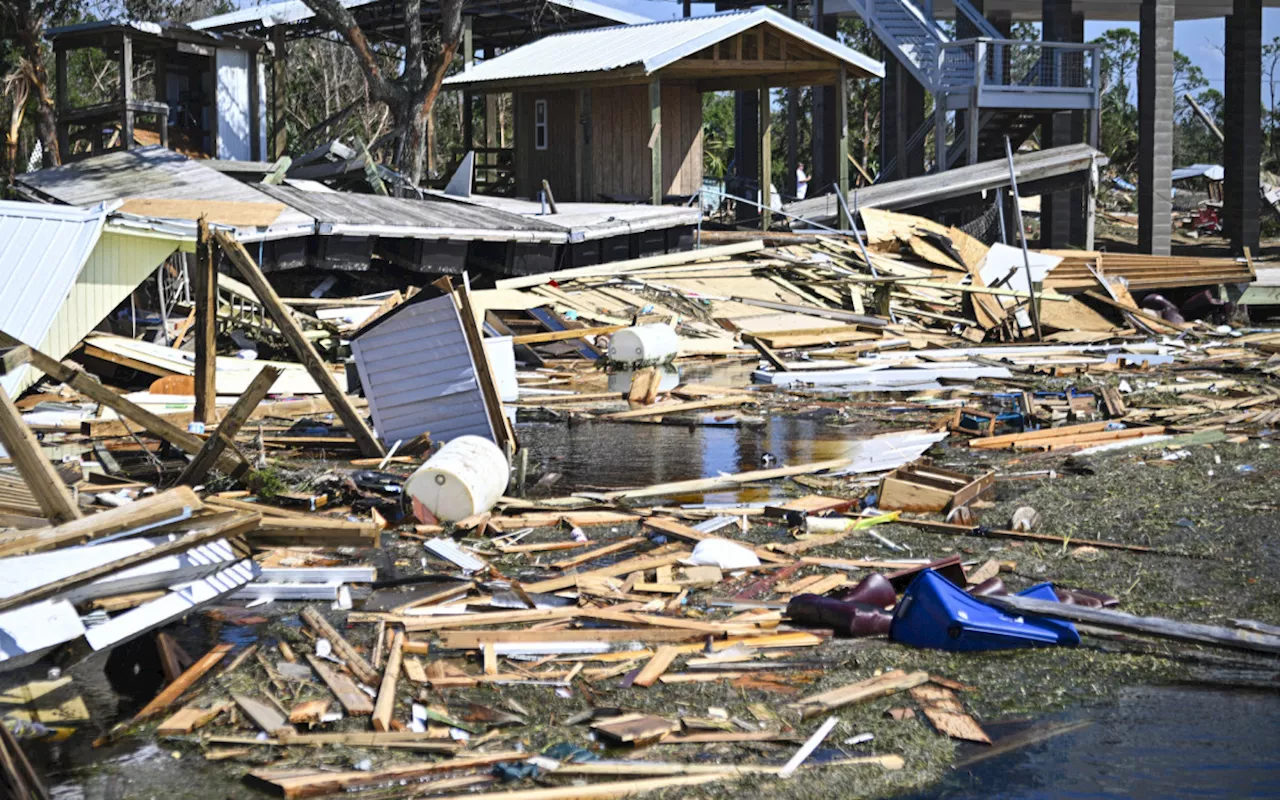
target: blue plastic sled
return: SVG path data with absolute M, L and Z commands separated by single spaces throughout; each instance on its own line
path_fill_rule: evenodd
M 1072 623 L 1033 616 L 1010 616 L 979 601 L 932 570 L 925 570 L 908 586 L 896 608 L 890 631 L 890 639 L 912 646 L 965 652 L 1044 646 L 1076 646 L 1081 641 Z M 1042 583 L 1018 594 L 1035 599 L 1058 601 L 1050 583 Z

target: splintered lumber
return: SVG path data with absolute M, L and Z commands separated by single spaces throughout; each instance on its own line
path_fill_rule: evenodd
M 287 719 L 287 715 L 270 703 L 241 694 L 233 693 L 232 698 L 245 714 L 255 722 L 262 730 L 271 735 L 282 729 L 291 729 Z
M 911 688 L 910 693 L 912 697 L 920 706 L 925 715 L 938 731 L 953 738 L 991 744 L 990 738 L 972 717 L 967 713 L 954 693 L 948 688 L 926 684 Z
M 571 558 L 552 563 L 550 566 L 555 569 L 567 569 L 637 545 L 645 541 L 645 537 L 633 537 L 594 549 Z
M 161 723 L 156 730 L 157 735 L 185 735 L 204 726 L 221 714 L 231 709 L 234 704 L 230 703 L 222 703 L 206 709 L 202 709 L 194 706 L 184 707 Z
M 231 643 L 223 643 L 216 646 L 198 660 L 173 682 L 162 691 L 130 720 L 127 725 L 135 724 L 167 709 L 172 705 L 205 674 L 220 662 L 233 647 Z
M 922 685 L 929 680 L 928 673 L 923 671 L 908 673 L 902 670 L 892 670 L 881 675 L 808 697 L 787 705 L 787 709 L 798 714 L 805 719 L 848 705 L 882 697 Z
M 639 713 L 634 713 L 597 721 L 591 724 L 592 729 L 614 741 L 623 743 L 648 742 L 680 730 L 680 723 L 657 716 Z
M 378 526 L 373 523 L 350 522 L 345 520 L 323 518 L 312 515 L 308 517 L 280 517 L 274 516 L 262 519 L 256 528 L 247 534 L 247 540 L 256 547 L 269 548 L 291 546 L 341 547 L 345 546 L 358 547 L 377 547 L 380 534 Z
M 180 484 L 191 485 L 201 483 L 247 420 L 250 414 L 264 398 L 281 373 L 282 369 L 267 365 L 255 377 L 218 424 L 201 449 L 183 471 L 178 480 Z
M 8 787 L 4 795 L 19 800 L 50 800 L 50 795 L 42 780 L 41 774 L 36 771 L 12 733 L 4 725 L 0 725 L 0 761 L 3 771 L 0 775 L 0 788 Z
M 699 542 L 707 539 L 724 538 L 712 533 L 704 533 L 673 519 L 665 517 L 651 517 L 645 520 L 644 525 L 664 532 L 670 535 L 690 541 Z M 763 561 L 769 561 L 777 563 L 790 563 L 790 559 L 772 552 L 762 547 L 748 547 Z
M 314 746 L 341 745 L 351 747 L 373 747 L 433 752 L 452 754 L 461 750 L 466 746 L 461 742 L 456 742 L 449 738 L 442 739 L 429 733 L 417 733 L 409 731 L 331 733 L 309 734 L 291 733 L 285 730 L 277 731 L 275 739 L 279 746 Z
M 583 776 L 626 775 L 701 775 L 727 773 L 734 775 L 752 775 L 756 774 L 775 775 L 782 770 L 781 766 L 757 764 L 704 764 L 677 762 L 627 761 L 617 760 L 566 763 L 557 768 L 556 774 Z M 801 765 L 807 768 L 874 765 L 891 770 L 903 769 L 906 761 L 899 755 L 887 754 L 885 755 L 859 756 L 832 760 L 810 765 Z M 662 743 L 667 744 L 673 741 L 673 736 Z
M 684 402 L 664 403 L 605 415 L 600 419 L 613 420 L 622 420 L 674 414 L 698 410 L 743 405 L 749 403 L 758 402 L 757 398 L 749 396 L 731 396 L 733 397 L 710 398 L 702 400 Z
M 63 363 L 33 348 L 30 352 L 30 364 L 51 378 L 66 384 L 95 402 L 110 408 L 123 418 L 132 421 L 149 433 L 176 446 L 192 456 L 198 453 L 204 444 L 204 440 L 167 420 L 137 405 L 120 394 L 105 387 L 94 378 L 77 367 Z M 238 456 L 228 452 L 219 462 L 219 469 L 232 476 L 246 467 Z M 18 344 L 18 340 L 0 331 L 0 345 L 7 346 Z
M 446 615 L 438 617 L 401 617 L 393 621 L 404 625 L 405 632 L 418 632 L 479 626 L 524 623 L 535 623 L 576 618 L 581 610 L 575 606 L 567 606 L 562 608 L 537 609 Z
M 373 726 L 376 731 L 389 731 L 396 697 L 396 691 L 403 653 L 404 633 L 397 628 L 393 636 L 373 716 Z
M 55 596 L 98 579 L 152 560 L 187 551 L 213 540 L 238 536 L 253 528 L 259 520 L 257 516 L 234 512 L 224 513 L 201 519 L 201 528 L 176 539 L 134 554 L 117 559 L 49 583 L 0 599 L 0 612 Z
M 635 572 L 642 572 L 664 566 L 672 565 L 691 555 L 690 549 L 677 548 L 661 554 L 651 554 L 621 561 L 609 566 L 582 573 L 573 574 L 524 585 L 526 592 L 534 593 L 559 591 L 575 586 L 578 578 L 587 577 L 593 578 L 614 577 Z
M 308 653 L 307 658 L 311 665 L 350 716 L 364 716 L 374 714 L 374 702 L 355 682 L 352 678 L 337 669 L 336 666 Z
M 512 337 L 512 345 L 520 345 L 537 344 L 584 338 L 593 338 L 602 334 L 609 334 L 629 327 L 629 325 L 609 325 L 596 327 L 542 332 L 533 334 L 519 335 Z
M 225 231 L 220 230 L 213 234 L 218 244 L 257 296 L 264 309 L 269 313 L 280 332 L 331 404 L 334 411 L 341 419 L 349 435 L 354 438 L 362 454 L 368 457 L 386 456 L 385 450 L 340 386 L 295 319 L 292 312 L 286 307 L 243 245 Z
M 578 267 L 533 275 L 499 280 L 494 283 L 496 289 L 523 289 L 553 282 L 561 283 L 574 278 L 621 275 L 640 270 L 674 266 L 756 252 L 764 249 L 764 241 L 756 240 L 694 250 L 649 256 L 601 265 Z
M 355 648 L 325 619 L 315 607 L 307 606 L 300 613 L 301 619 L 316 633 L 328 639 L 338 657 L 342 659 L 355 677 L 367 685 L 374 686 L 380 683 L 381 676 Z
M 852 459 L 837 459 L 765 470 L 758 470 L 716 477 L 660 484 L 634 489 L 617 491 L 603 494 L 603 497 L 611 501 L 667 495 L 697 494 L 716 491 L 758 481 L 764 481 L 793 476 L 812 474 L 847 467 L 853 463 Z
M 1091 608 L 1015 596 L 976 598 L 1004 611 L 1037 615 L 1083 623 L 1098 627 L 1181 641 L 1270 654 L 1280 654 L 1280 637 L 1246 630 L 1232 629 L 1196 623 L 1185 623 L 1158 617 L 1143 617 L 1108 609 Z
M 400 783 L 442 772 L 448 772 L 487 767 L 500 763 L 528 760 L 529 754 L 515 750 L 496 753 L 430 762 L 404 764 L 377 770 L 338 772 L 321 769 L 262 769 L 248 773 L 250 778 L 262 788 L 269 789 L 288 800 L 321 796 L 360 789 L 381 784 Z M 480 795 L 465 795 L 469 797 L 480 797 Z
M 636 685 L 648 688 L 661 677 L 680 653 L 680 648 L 669 646 L 661 646 L 632 682 Z
M 25 531 L 12 538 L 0 537 L 0 557 L 42 552 L 72 545 L 83 544 L 96 539 L 125 531 L 177 520 L 203 509 L 203 503 L 188 487 L 176 487 L 167 491 L 50 528 Z
M 603 629 L 596 628 L 571 630 L 532 630 L 526 629 L 486 631 L 442 631 L 438 633 L 442 647 L 447 649 L 478 650 L 482 644 L 529 643 L 628 642 L 649 642 L 656 643 L 688 641 L 705 637 L 706 632 L 672 628 L 643 628 Z
M 24 421 L 20 412 L 6 391 L 0 387 L 0 440 L 27 487 L 39 506 L 43 516 L 56 523 L 79 519 L 82 515 L 74 497 L 43 452 L 39 442 Z

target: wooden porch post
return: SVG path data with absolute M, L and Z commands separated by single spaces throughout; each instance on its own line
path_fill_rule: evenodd
M 287 48 L 283 26 L 277 24 L 272 31 L 272 39 L 274 52 L 272 70 L 272 128 L 271 135 L 273 140 L 272 157 L 278 159 L 287 153 L 288 141 L 285 111 L 286 106 Z
M 56 135 L 59 153 L 52 163 L 57 164 L 66 163 L 70 154 L 69 124 L 64 119 L 65 112 L 69 110 L 68 63 L 66 49 L 59 44 L 55 44 L 55 101 L 57 113 Z
M 473 94 L 469 91 L 464 91 L 462 98 L 463 138 L 463 155 L 474 148 Z M 463 24 L 464 72 L 472 69 L 474 65 L 473 17 L 469 16 L 464 16 Z
M 248 75 L 249 82 L 248 93 L 249 98 L 250 138 L 250 160 L 259 161 L 263 158 L 262 148 L 263 144 L 262 133 L 261 89 L 259 78 L 260 51 L 250 51 Z
M 133 82 L 133 63 L 132 40 L 130 34 L 124 33 L 121 37 L 121 44 L 119 64 L 123 112 L 121 136 L 121 142 L 123 149 L 130 150 L 133 146 L 134 121 L 133 112 L 129 106 L 134 97 Z
M 848 91 L 846 66 L 842 63 L 839 69 L 836 90 L 836 124 L 837 138 L 836 167 L 838 192 L 844 201 L 841 205 L 842 229 L 848 230 L 853 228 L 848 202 L 850 184 L 849 175 L 849 156 Z
M 947 120 L 943 94 L 935 94 L 934 113 L 935 135 L 935 172 L 940 173 L 946 169 L 946 165 L 948 149 L 947 140 Z
M 763 231 L 768 231 L 771 223 L 771 206 L 772 128 L 770 101 L 770 89 L 766 86 L 759 88 L 759 107 L 760 151 L 759 181 L 761 189 L 761 222 Z
M 653 79 L 649 85 L 649 98 L 651 122 L 651 135 L 649 141 L 649 147 L 651 151 L 651 205 L 661 205 L 664 195 L 663 180 L 661 138 L 661 83 L 659 79 Z
M 194 284 L 195 326 L 194 334 L 195 346 L 195 406 L 193 414 L 193 421 L 207 423 L 216 422 L 216 343 L 217 285 L 213 243 L 206 218 L 202 216 L 198 221 Z

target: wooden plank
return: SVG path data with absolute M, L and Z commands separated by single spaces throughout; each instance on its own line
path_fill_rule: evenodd
M 121 532 L 167 521 L 172 521 L 202 510 L 203 505 L 198 497 L 187 487 L 176 487 L 167 491 L 50 528 L 25 531 L 13 536 L 0 536 L 0 557 L 42 552 L 67 546 L 86 543 L 95 539 Z
M 253 202 L 195 199 L 128 197 L 118 211 L 142 216 L 172 219 L 198 220 L 206 225 L 211 223 L 235 227 L 266 227 L 273 223 L 285 208 L 283 204 L 269 201 L 264 198 L 264 202 Z
M 177 679 L 163 690 L 136 714 L 125 726 L 130 726 L 168 709 L 205 674 L 220 662 L 233 647 L 231 643 L 223 643 L 216 646 L 198 660 Z
M 214 467 L 223 451 L 230 445 L 250 414 L 264 398 L 281 373 L 280 368 L 265 366 L 255 377 L 218 424 L 216 431 L 207 439 L 201 449 L 183 471 L 178 480 L 180 484 L 194 485 L 203 481 L 209 471 Z
M 654 551 L 647 555 L 625 560 L 609 566 L 582 573 L 572 574 L 524 585 L 525 590 L 532 593 L 543 592 L 555 592 L 575 586 L 579 577 L 597 578 L 606 577 L 613 577 L 634 572 L 641 572 L 676 563 L 682 559 L 691 555 L 691 551 L 683 548 L 673 548 L 664 552 Z
M 954 692 L 947 688 L 927 684 L 911 688 L 910 693 L 912 697 L 920 706 L 923 712 L 938 731 L 953 738 L 991 744 L 990 738 L 970 715 L 964 709 Z
M 752 482 L 772 480 L 785 477 L 810 474 L 843 468 L 853 463 L 851 459 L 835 459 L 766 470 L 758 470 L 716 477 L 660 484 L 634 489 L 611 492 L 601 495 L 608 500 L 633 499 L 657 496 L 705 493 L 733 487 Z
M 313 516 L 309 521 L 298 518 L 270 517 L 262 519 L 256 528 L 248 533 L 246 537 L 253 545 L 262 547 L 303 546 L 336 547 L 345 546 L 364 547 L 377 546 L 380 538 L 379 527 L 373 523 L 362 523 Z
M 348 715 L 353 716 L 371 715 L 374 710 L 374 700 L 356 685 L 355 681 L 344 673 L 340 672 L 328 662 L 309 654 L 306 658 L 343 707 Z
M 289 725 L 285 714 L 271 703 L 237 693 L 233 693 L 232 698 L 245 714 L 264 731 L 270 735 L 274 735 L 276 731 L 284 729 L 292 730 L 292 726 Z
M 198 219 L 195 273 L 193 281 L 195 324 L 195 368 L 194 381 L 195 406 L 192 419 L 199 422 L 213 423 L 216 406 L 216 320 L 218 307 L 217 294 L 217 273 L 214 256 L 214 249 L 206 217 L 202 216 Z
M 18 470 L 45 517 L 55 522 L 64 522 L 79 519 L 82 515 L 75 498 L 44 454 L 39 442 L 23 420 L 21 414 L 6 391 L 0 388 L 0 441 L 4 446 L 9 458 Z
M 743 405 L 758 402 L 757 398 L 750 396 L 734 396 L 730 397 L 709 398 L 703 400 L 658 404 L 604 415 L 600 419 L 609 420 L 623 420 L 682 413 L 690 411 Z
M 552 282 L 563 283 L 572 278 L 622 275 L 641 270 L 679 265 L 756 252 L 764 249 L 763 240 L 756 240 L 700 249 L 645 257 L 595 266 L 573 268 L 523 277 L 498 280 L 494 287 L 500 289 L 524 289 Z
M 331 770 L 307 768 L 261 769 L 247 774 L 261 788 L 266 788 L 289 800 L 335 794 L 383 784 L 393 785 L 439 773 L 483 768 L 499 763 L 528 760 L 529 753 L 520 751 L 506 751 L 468 757 L 398 765 L 370 771 L 335 772 Z
M 563 643 L 592 642 L 679 642 L 702 639 L 707 634 L 694 630 L 647 628 L 627 628 L 621 629 L 545 630 L 448 631 L 439 631 L 440 645 L 447 649 L 478 650 L 483 643 L 521 643 L 540 642 Z
M 258 518 L 238 512 L 226 512 L 215 516 L 201 519 L 201 529 L 155 547 L 106 563 L 40 586 L 0 599 L 0 612 L 53 597 L 98 579 L 152 560 L 174 554 L 185 552 L 209 541 L 239 536 L 256 526 Z
M 221 714 L 233 708 L 234 703 L 221 703 L 207 709 L 203 709 L 193 706 L 184 707 L 161 723 L 156 730 L 156 735 L 185 735 L 206 725 Z
M 78 368 L 62 363 L 39 351 L 31 349 L 31 365 L 53 379 L 62 382 L 94 401 L 110 408 L 122 417 L 132 421 L 152 435 L 171 443 L 189 454 L 196 455 L 204 444 L 204 440 L 169 421 L 141 407 L 119 394 L 106 388 L 94 378 Z M 227 474 L 236 476 L 241 465 L 240 458 L 228 453 L 219 463 L 219 468 Z M 0 331 L 0 345 L 10 346 L 21 343 L 10 336 Z
M 652 686 L 666 671 L 674 660 L 680 653 L 679 648 L 668 646 L 662 646 L 646 664 L 634 680 L 632 684 L 648 688 Z
M 644 525 L 661 531 L 669 535 L 690 541 L 699 542 L 707 539 L 724 538 L 715 534 L 706 534 L 673 519 L 665 517 L 651 517 L 645 520 Z M 791 559 L 778 555 L 763 547 L 744 545 L 750 549 L 763 561 L 768 561 L 776 563 L 790 563 Z
M 371 686 L 378 685 L 381 677 L 355 648 L 312 606 L 307 606 L 299 614 L 304 623 L 318 634 L 328 639 L 335 652 L 345 663 L 354 676 L 367 685 Z
M 465 744 L 430 733 L 418 733 L 410 731 L 358 732 L 305 734 L 280 731 L 276 737 L 280 746 L 309 745 L 342 745 L 350 747 L 401 747 L 408 749 L 437 751 L 444 753 L 453 753 L 462 749 Z
M 1004 597 L 982 597 L 977 599 L 1002 610 L 1037 615 L 1083 623 L 1098 627 L 1181 641 L 1270 654 L 1280 654 L 1280 637 L 1244 630 L 1231 629 L 1196 623 L 1186 623 L 1159 617 L 1143 617 L 1108 609 L 1091 608 L 1014 596 Z
M 680 730 L 680 723 L 653 715 L 638 713 L 633 713 L 596 721 L 591 724 L 591 728 L 617 742 L 627 743 L 651 741 L 667 734 Z
M 881 675 L 801 699 L 786 706 L 788 710 L 806 719 L 851 704 L 879 698 L 921 685 L 929 680 L 928 673 L 923 671 L 907 673 L 902 670 L 892 670 Z
M 394 633 L 372 719 L 374 729 L 378 731 L 389 731 L 391 727 L 391 719 L 395 703 L 397 686 L 403 654 L 404 632 L 398 629 Z
M 243 245 L 225 231 L 217 231 L 214 235 L 218 244 L 257 296 L 298 358 L 326 397 L 363 454 L 368 457 L 385 456 L 385 450 L 348 398 L 297 322 L 292 313 L 283 303 Z
M 609 325 L 603 326 L 573 329 L 561 331 L 551 331 L 515 336 L 511 339 L 514 345 L 523 345 L 544 343 L 585 338 L 591 338 L 603 334 L 609 334 L 630 327 L 629 325 Z
M 553 569 L 568 569 L 583 563 L 589 562 L 601 557 L 631 548 L 645 541 L 645 537 L 632 537 L 627 539 L 600 547 L 571 558 L 555 562 L 550 565 Z

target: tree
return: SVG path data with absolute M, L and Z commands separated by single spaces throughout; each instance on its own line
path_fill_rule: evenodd
M 364 77 L 370 101 L 385 104 L 391 117 L 395 143 L 393 160 L 397 168 L 408 174 L 412 183 L 417 186 L 423 175 L 427 118 L 439 93 L 442 82 L 461 42 L 463 29 L 461 14 L 464 0 L 442 0 L 439 4 L 439 24 L 438 39 L 429 49 L 425 41 L 421 16 L 422 0 L 407 0 L 403 9 L 404 26 L 398 55 L 399 75 L 390 76 L 391 69 L 381 60 L 354 16 L 339 0 L 303 0 L 322 21 L 336 32 L 353 51 Z
M 1139 38 L 1137 33 L 1128 29 L 1109 29 L 1092 42 L 1101 45 L 1101 92 L 1100 147 L 1108 155 L 1117 171 L 1127 171 L 1137 154 L 1138 136 L 1138 111 L 1131 99 L 1133 95 L 1132 83 L 1137 64 L 1139 51 Z
M 16 44 L 17 68 L 25 85 L 24 98 L 29 95 L 35 105 L 35 129 L 42 148 L 43 166 L 48 167 L 62 164 L 56 134 L 56 112 L 46 65 L 47 47 L 43 39 L 44 29 L 53 22 L 70 16 L 75 6 L 75 0 L 0 0 L 0 16 L 11 28 Z M 22 116 L 18 113 L 19 125 Z

